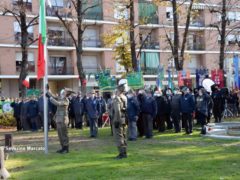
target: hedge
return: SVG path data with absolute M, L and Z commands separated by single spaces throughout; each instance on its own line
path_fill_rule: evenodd
M 16 121 L 14 117 L 13 118 L 13 114 L 9 113 L 0 113 L 0 126 L 2 126 L 15 127 L 16 125 Z

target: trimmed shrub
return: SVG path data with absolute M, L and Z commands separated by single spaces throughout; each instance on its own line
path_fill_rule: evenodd
M 0 126 L 2 126 L 15 127 L 16 125 L 16 121 L 14 117 L 13 118 L 13 114 L 9 113 L 1 113 L 0 116 Z

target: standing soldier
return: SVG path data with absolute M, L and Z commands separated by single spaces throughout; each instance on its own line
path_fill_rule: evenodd
M 125 95 L 124 94 L 125 86 L 125 82 L 124 84 L 120 84 L 118 87 L 117 93 L 114 99 L 113 100 L 113 129 L 114 135 L 116 139 L 116 143 L 118 148 L 119 154 L 116 158 L 117 159 L 127 158 L 127 149 L 126 130 L 127 132 L 126 125 L 126 115 L 127 103 L 127 99 Z
M 62 149 L 58 150 L 57 153 L 59 153 L 64 154 L 69 152 L 69 140 L 67 128 L 68 122 L 69 121 L 68 116 L 68 111 L 69 101 L 67 97 L 67 93 L 66 90 L 62 89 L 60 93 L 60 97 L 61 98 L 57 99 L 49 92 L 47 94 L 49 98 L 50 96 L 50 101 L 55 105 L 57 106 L 56 119 L 56 123 L 57 127 L 58 135 Z

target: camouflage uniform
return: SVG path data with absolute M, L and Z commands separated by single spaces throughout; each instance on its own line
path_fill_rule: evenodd
M 56 125 L 57 123 L 57 129 L 58 135 L 62 149 L 69 151 L 68 150 L 69 144 L 69 140 L 67 126 L 69 121 L 68 116 L 68 112 L 69 100 L 66 98 L 57 100 L 53 98 L 50 98 L 50 100 L 53 104 L 57 106 L 57 111 L 55 115 Z
M 117 145 L 119 151 L 119 155 L 116 157 L 119 159 L 126 157 L 127 157 L 127 137 L 126 132 L 127 134 L 126 119 L 126 113 L 127 99 L 125 95 L 124 94 L 120 94 L 113 99 L 113 130 L 116 141 L 116 145 Z

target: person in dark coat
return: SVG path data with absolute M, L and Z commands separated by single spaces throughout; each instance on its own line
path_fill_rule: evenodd
M 173 121 L 175 132 L 176 133 L 182 132 L 181 131 L 181 114 L 180 101 L 182 94 L 180 90 L 176 88 L 175 91 L 175 92 L 172 98 L 171 103 L 171 117 Z
M 193 115 L 195 108 L 194 96 L 191 94 L 190 93 L 188 88 L 187 87 L 183 87 L 182 90 L 183 94 L 180 100 L 180 106 L 182 115 L 182 119 L 184 123 L 185 127 L 186 134 L 190 134 L 191 136 L 192 132 L 193 122 L 192 123 Z
M 197 119 L 201 126 L 201 134 L 205 134 L 204 126 L 206 125 L 206 119 L 208 115 L 208 109 L 210 101 L 210 96 L 205 92 L 204 88 L 200 88 L 198 94 L 197 98 L 196 99 L 196 111 L 198 114 L 198 115 Z
M 173 129 L 173 124 L 171 118 L 171 106 L 172 94 L 173 94 L 171 89 L 169 88 L 165 90 L 163 95 L 164 95 L 166 99 L 165 102 L 166 103 L 164 107 L 165 107 L 165 112 L 167 127 L 168 130 Z
M 39 118 L 38 117 L 38 103 L 35 98 L 36 97 L 32 97 L 30 101 L 29 102 L 27 110 L 27 117 L 30 119 L 32 131 L 36 131 L 38 130 L 38 126 L 37 126 Z
M 95 96 L 95 92 L 94 89 L 91 93 L 91 97 L 89 97 L 86 101 L 85 109 L 87 113 L 90 127 L 90 137 L 95 138 L 97 137 L 98 131 L 98 120 L 99 114 L 97 110 L 98 109 L 97 106 L 97 101 Z
M 78 92 L 77 96 L 74 99 L 72 103 L 74 104 L 72 104 L 73 106 L 73 110 L 75 114 L 75 128 L 78 129 L 82 129 L 83 120 L 84 108 L 84 104 L 82 96 L 81 97 L 81 92 Z
M 141 109 L 142 109 L 142 105 L 144 98 L 145 97 L 144 92 L 143 90 L 139 90 L 137 97 L 139 103 L 140 109 L 140 111 L 137 123 L 138 135 L 139 137 L 143 137 L 144 135 L 144 128 L 143 115 Z
M 127 108 L 128 126 L 129 138 L 127 138 L 131 141 L 133 141 L 137 140 L 137 124 L 138 116 L 140 111 L 140 107 L 136 96 L 133 90 L 129 90 L 127 96 Z
M 141 105 L 141 109 L 144 125 L 144 133 L 146 138 L 152 138 L 153 136 L 153 119 L 156 117 L 157 113 L 157 108 L 156 103 L 153 97 L 152 96 L 152 92 L 149 90 L 148 90 L 146 95 L 144 95 L 143 101 Z
M 68 97 L 69 102 L 68 111 L 69 124 L 67 125 L 70 126 L 71 124 L 71 128 L 75 128 L 76 123 L 75 125 L 75 123 L 76 119 L 75 121 L 75 116 L 74 107 L 73 106 L 75 97 L 73 95 L 72 97 Z
M 25 98 L 23 101 L 21 108 L 21 115 L 20 117 L 23 130 L 23 131 L 27 131 L 31 129 L 31 126 L 30 121 L 27 115 L 28 114 L 28 110 L 29 102 L 28 98 Z
M 99 92 L 97 92 L 96 95 L 97 105 L 97 109 L 99 114 L 98 121 L 98 127 L 99 127 L 101 128 L 103 124 L 102 119 L 103 114 L 106 112 L 106 103 L 102 96 L 101 96 Z
M 225 99 L 223 95 L 219 89 L 218 86 L 214 86 L 216 87 L 212 90 L 214 90 L 212 94 L 213 106 L 213 115 L 215 119 L 215 123 L 221 123 L 224 113 L 225 107 Z
M 12 104 L 11 102 L 11 106 L 13 109 L 14 113 L 14 117 L 17 123 L 17 131 L 20 131 L 22 129 L 20 116 L 21 114 L 21 101 L 20 103 L 19 99 L 16 99 Z
M 166 124 L 167 120 L 167 115 L 169 111 L 168 106 L 168 100 L 166 96 L 165 97 L 160 89 L 159 91 L 155 91 L 154 96 L 156 103 L 157 107 L 156 124 L 157 128 L 159 132 L 164 132 L 166 128 L 165 122 Z

